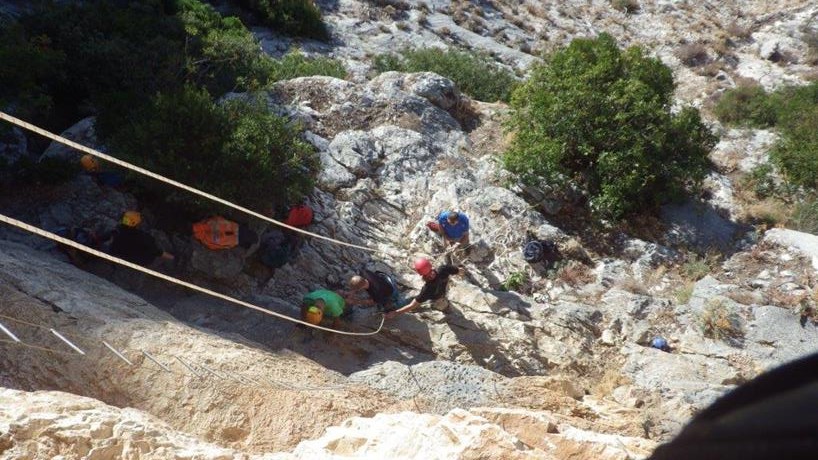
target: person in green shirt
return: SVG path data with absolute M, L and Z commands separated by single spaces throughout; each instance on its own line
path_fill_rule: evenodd
M 312 307 L 318 308 L 322 313 L 321 317 L 333 319 L 331 327 L 336 328 L 340 325 L 340 317 L 345 313 L 346 307 L 344 298 L 335 292 L 324 289 L 320 289 L 311 292 L 305 295 L 302 300 L 301 307 L 301 315 L 303 320 L 310 321 L 310 318 L 315 318 L 315 315 L 308 315 L 308 310 Z

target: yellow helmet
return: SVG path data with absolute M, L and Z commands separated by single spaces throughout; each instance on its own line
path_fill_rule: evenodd
M 123 215 L 121 222 L 124 225 L 130 227 L 137 227 L 141 223 L 142 219 L 140 213 L 136 211 L 126 211 Z
M 90 172 L 99 172 L 99 163 L 96 158 L 89 154 L 85 154 L 87 155 L 82 156 L 80 161 L 81 165 L 85 171 Z
M 323 312 L 319 308 L 315 306 L 310 306 L 307 310 L 305 314 L 305 321 L 311 324 L 316 325 L 320 323 L 323 318 Z

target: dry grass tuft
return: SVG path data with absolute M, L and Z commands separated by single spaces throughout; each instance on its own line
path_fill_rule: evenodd
M 633 277 L 628 277 L 621 280 L 617 283 L 617 287 L 628 292 L 635 294 L 646 296 L 650 294 L 649 290 L 645 283 Z
M 567 263 L 558 269 L 556 277 L 559 280 L 573 287 L 592 282 L 595 278 L 590 268 L 586 265 L 572 260 Z
M 675 55 L 685 66 L 692 67 L 696 67 L 705 65 L 709 63 L 711 59 L 705 46 L 701 43 L 692 43 L 683 45 L 676 50 Z
M 632 381 L 628 376 L 624 375 L 619 367 L 615 366 L 606 369 L 604 374 L 599 378 L 596 385 L 591 389 L 591 393 L 600 397 L 605 397 L 611 395 L 614 389 L 618 388 L 620 386 L 632 383 Z
M 701 315 L 700 320 L 703 335 L 710 338 L 734 342 L 743 340 L 744 332 L 741 325 L 741 321 L 736 312 L 731 311 L 730 307 L 724 299 L 716 298 L 709 301 Z

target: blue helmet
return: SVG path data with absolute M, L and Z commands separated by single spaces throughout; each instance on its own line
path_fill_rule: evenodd
M 657 336 L 652 339 L 651 343 L 651 347 L 662 350 L 666 350 L 668 347 L 668 343 L 666 339 L 660 336 Z

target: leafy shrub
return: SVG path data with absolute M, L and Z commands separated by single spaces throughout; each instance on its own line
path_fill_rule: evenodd
M 730 125 L 757 127 L 762 128 L 772 126 L 776 123 L 777 115 L 771 99 L 763 88 L 759 86 L 739 86 L 725 92 L 719 99 L 714 109 L 714 113 L 721 122 Z
M 815 189 L 818 185 L 818 105 L 810 108 L 799 111 L 799 118 L 791 120 L 781 127 L 781 137 L 771 152 L 771 158 L 779 167 L 784 174 L 788 182 L 794 185 Z
M 325 40 L 329 39 L 329 33 L 322 19 L 321 12 L 312 0 L 237 0 L 236 3 L 258 14 L 264 23 L 272 28 L 289 35 Z
M 181 9 L 178 14 L 186 32 L 185 49 L 187 56 L 186 68 L 188 73 L 188 81 L 204 86 L 213 94 L 219 95 L 229 91 L 253 89 L 259 88 L 269 80 L 269 64 L 270 58 L 262 54 L 255 38 L 236 17 L 224 18 L 211 7 L 197 0 L 180 0 Z
M 813 198 L 800 202 L 796 204 L 787 227 L 800 231 L 813 234 L 818 236 L 818 199 Z
M 19 27 L 3 27 L 0 36 L 10 38 L 0 43 L 0 57 L 12 60 L 0 70 L 0 100 L 26 91 L 52 102 L 61 118 L 49 121 L 53 129 L 63 129 L 82 115 L 96 114 L 98 136 L 117 153 L 142 166 L 258 209 L 295 201 L 310 191 L 318 166 L 313 150 L 284 119 L 271 115 L 262 104 L 235 101 L 219 105 L 213 100 L 228 91 L 249 90 L 265 85 L 272 77 L 285 78 L 285 73 L 338 72 L 332 61 L 308 60 L 292 55 L 277 63 L 262 53 L 252 34 L 235 18 L 223 18 L 212 7 L 198 0 L 115 2 L 97 0 L 66 5 L 51 4 L 21 19 Z M 22 112 L 37 107 L 16 96 L 11 102 Z M 63 61 L 64 74 L 53 75 L 47 67 Z M 25 66 L 35 70 L 27 75 Z
M 343 65 L 339 60 L 323 57 L 309 58 L 298 52 L 291 52 L 282 57 L 280 60 L 271 61 L 269 65 L 269 73 L 270 81 L 275 81 L 286 80 L 301 77 L 319 75 L 330 76 L 338 78 L 346 78 L 347 72 Z
M 478 100 L 492 102 L 500 100 L 508 101 L 513 90 L 518 84 L 512 72 L 498 66 L 485 56 L 456 50 L 444 50 L 437 48 L 425 48 L 414 50 L 405 50 L 398 54 L 388 54 L 377 56 L 374 60 L 374 69 L 379 72 L 393 71 L 414 72 L 433 72 L 450 79 L 465 93 Z
M 590 198 L 592 213 L 605 218 L 618 218 L 626 214 L 652 208 L 663 202 L 680 196 L 688 188 L 697 186 L 703 179 L 710 164 L 706 156 L 717 140 L 701 121 L 697 110 L 686 108 L 673 115 L 670 109 L 674 85 L 670 69 L 657 60 L 645 56 L 640 48 L 634 47 L 622 52 L 610 35 L 602 34 L 597 39 L 576 39 L 566 48 L 556 53 L 546 62 L 534 68 L 530 79 L 513 93 L 510 127 L 514 134 L 511 146 L 504 157 L 506 168 L 519 174 L 524 182 L 538 185 L 542 180 L 560 183 L 573 183 L 583 188 Z
M 298 200 L 311 191 L 319 163 L 311 146 L 298 138 L 298 133 L 281 118 L 272 114 L 260 103 L 234 100 L 221 105 L 216 105 L 206 91 L 188 85 L 178 93 L 162 94 L 154 98 L 148 106 L 133 113 L 127 125 L 114 125 L 98 124 L 99 133 L 106 138 L 114 150 L 129 159 L 149 169 L 184 183 L 195 184 L 200 189 L 251 208 L 265 209 L 272 205 L 287 204 Z
M 22 110 L 17 111 L 19 116 L 30 119 L 36 115 L 49 113 L 53 105 L 52 97 L 49 93 L 48 82 L 62 81 L 65 77 L 61 70 L 65 60 L 65 54 L 52 48 L 49 37 L 45 36 L 31 36 L 20 24 L 13 21 L 2 21 L 0 25 L 0 60 L 3 64 L 0 68 L 0 108 L 14 101 Z M 37 119 L 42 119 L 44 115 L 39 115 Z
M 74 178 L 80 171 L 80 167 L 77 161 L 72 161 L 54 157 L 47 157 L 38 162 L 33 161 L 28 157 L 22 157 L 15 165 L 1 167 L 0 170 L 5 169 L 11 171 L 16 181 L 22 184 L 32 184 L 55 185 L 66 182 Z

